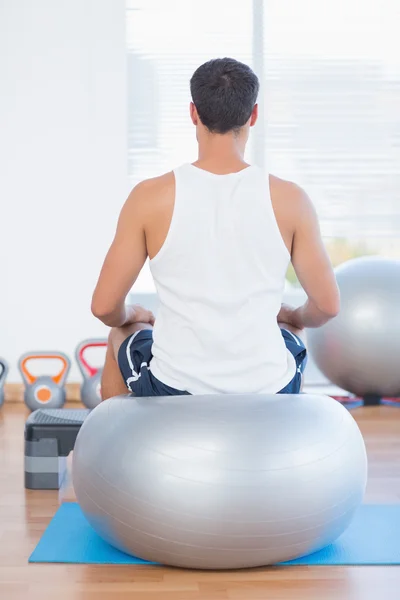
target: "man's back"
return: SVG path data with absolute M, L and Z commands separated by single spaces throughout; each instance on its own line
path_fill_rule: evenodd
M 296 369 L 293 357 L 286 349 L 277 322 L 290 255 L 280 233 L 271 204 L 268 181 L 259 167 L 249 167 L 227 174 L 215 174 L 187 163 L 168 176 L 148 186 L 151 191 L 145 228 L 151 270 L 156 284 L 160 306 L 154 329 L 153 357 L 150 369 L 156 377 L 171 387 L 195 393 L 278 392 L 293 378 Z
M 147 251 L 150 259 L 155 257 L 163 245 L 168 233 L 174 209 L 175 199 L 175 179 L 173 171 L 158 177 L 144 181 L 138 186 L 141 192 L 141 199 L 145 230 Z M 296 222 L 302 209 L 303 201 L 301 190 L 292 183 L 269 174 L 269 191 L 267 187 L 265 202 L 270 197 L 278 226 L 283 240 L 290 254 L 291 252 Z M 233 169 L 244 168 L 240 163 L 232 164 Z M 218 167 L 214 171 L 215 176 L 222 175 Z M 250 211 L 252 205 L 248 204 L 248 208 Z M 204 171 L 201 167 L 196 167 Z

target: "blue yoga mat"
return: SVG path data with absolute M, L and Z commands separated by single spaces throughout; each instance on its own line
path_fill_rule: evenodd
M 400 565 L 400 505 L 362 505 L 358 511 L 348 530 L 333 544 L 318 552 L 299 559 L 281 564 L 290 565 Z M 77 503 L 65 503 L 59 508 L 30 558 L 30 562 L 49 563 L 120 564 L 154 564 L 126 554 L 114 548 L 102 540 L 95 532 L 85 518 Z

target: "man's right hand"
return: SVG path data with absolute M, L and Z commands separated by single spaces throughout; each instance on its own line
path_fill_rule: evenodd
M 155 316 L 151 311 L 146 309 L 140 305 L 137 304 L 133 305 L 127 305 L 125 309 L 126 309 L 126 318 L 124 322 L 124 326 L 129 325 L 136 323 L 146 323 L 154 325 L 155 321 Z

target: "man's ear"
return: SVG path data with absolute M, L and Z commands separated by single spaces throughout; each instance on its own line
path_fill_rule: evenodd
M 198 125 L 199 119 L 198 115 L 197 110 L 193 102 L 191 102 L 190 105 L 190 116 L 193 123 L 196 127 Z
M 250 127 L 253 127 L 255 124 L 258 118 L 258 104 L 255 104 L 255 105 L 252 111 L 250 119 Z

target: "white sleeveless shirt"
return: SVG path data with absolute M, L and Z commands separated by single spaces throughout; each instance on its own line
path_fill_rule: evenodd
M 160 251 L 149 263 L 158 294 L 159 306 L 153 334 L 153 358 L 149 366 L 154 376 L 168 386 L 194 394 L 229 393 L 277 393 L 290 382 L 296 371 L 295 360 L 286 347 L 277 323 L 290 256 L 279 231 L 271 201 L 268 178 L 260 168 L 251 166 L 237 173 L 218 175 L 187 164 L 174 171 L 176 185 L 174 210 L 168 234 Z

